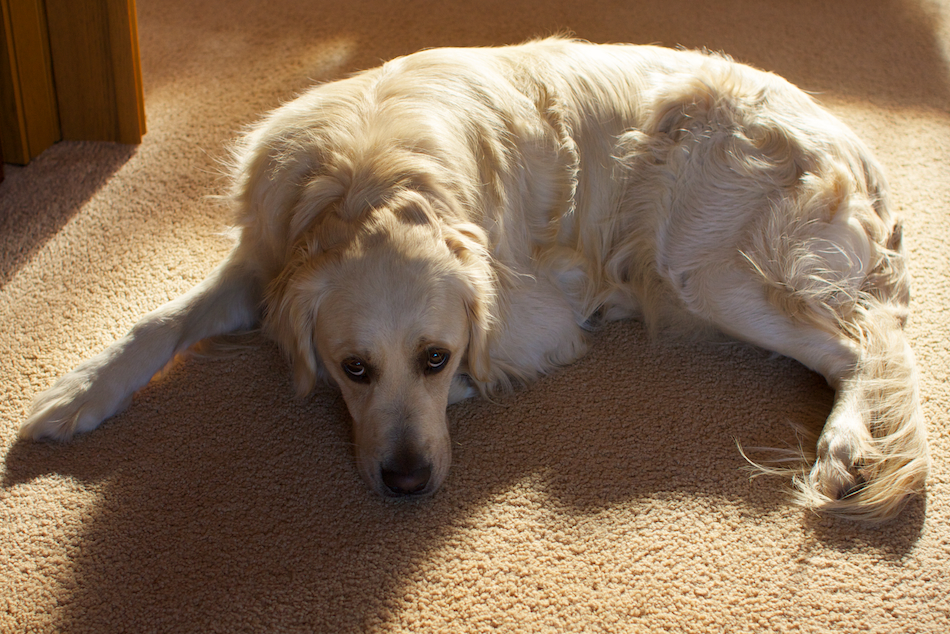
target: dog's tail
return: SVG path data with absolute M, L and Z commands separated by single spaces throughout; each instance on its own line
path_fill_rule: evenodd
M 837 394 L 835 408 L 831 415 L 841 414 L 859 419 L 862 424 L 849 427 L 854 433 L 846 439 L 850 465 L 838 463 L 838 468 L 848 467 L 846 472 L 828 474 L 828 465 L 836 463 L 825 454 L 842 448 L 822 446 L 822 441 L 801 429 L 800 447 L 760 463 L 751 462 L 759 473 L 791 475 L 795 486 L 794 499 L 806 507 L 837 516 L 869 522 L 879 522 L 891 519 L 899 513 L 908 499 L 922 490 L 929 470 L 930 462 L 925 424 L 920 406 L 914 355 L 903 333 L 903 317 L 873 299 L 870 306 L 860 308 L 846 326 L 851 336 L 859 341 L 862 354 L 853 374 L 842 383 Z M 844 490 L 829 485 L 829 474 L 835 481 L 853 483 Z

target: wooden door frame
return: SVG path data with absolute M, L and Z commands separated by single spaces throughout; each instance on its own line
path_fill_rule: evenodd
M 135 5 L 134 0 L 0 0 L 0 93 L 0 142 L 6 162 L 25 164 L 58 140 L 96 140 L 138 144 L 146 131 Z

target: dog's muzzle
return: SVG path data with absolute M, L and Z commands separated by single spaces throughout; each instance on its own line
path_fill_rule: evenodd
M 432 473 L 432 466 L 430 461 L 423 456 L 411 450 L 401 449 L 388 461 L 382 465 L 380 474 L 383 484 L 393 496 L 407 496 L 421 494 L 425 492 L 429 484 Z

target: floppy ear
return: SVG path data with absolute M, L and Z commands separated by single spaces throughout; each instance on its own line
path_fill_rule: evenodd
M 291 363 L 297 396 L 305 396 L 311 392 L 318 378 L 323 372 L 321 363 L 317 356 L 313 339 L 317 312 L 327 290 L 326 280 L 307 249 L 301 248 L 269 286 L 266 293 L 263 326 L 265 330 L 278 344 Z
M 484 233 L 478 226 L 464 224 L 443 228 L 443 236 L 447 245 L 460 264 L 460 280 L 469 323 L 469 341 L 467 353 L 468 372 L 476 381 L 484 383 L 492 382 L 492 368 L 490 352 L 491 334 L 495 324 L 498 305 L 497 280 L 490 255 L 484 245 L 486 241 Z

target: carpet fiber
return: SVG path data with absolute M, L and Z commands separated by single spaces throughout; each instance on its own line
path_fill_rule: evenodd
M 7 167 L 0 205 L 0 632 L 22 632 L 510 632 L 950 632 L 950 393 L 950 248 L 950 4 L 918 0 L 769 2 L 745 0 L 383 2 L 137 0 L 149 132 L 139 147 L 64 141 L 24 168 Z M 793 362 L 741 345 L 651 340 L 638 323 L 614 323 L 600 332 L 587 358 L 497 402 L 472 400 L 450 408 L 455 462 L 443 489 L 432 499 L 407 503 L 379 500 L 356 473 L 343 399 L 325 387 L 306 399 L 294 398 L 289 369 L 273 344 L 257 335 L 226 357 L 188 359 L 138 393 L 128 410 L 69 445 L 18 442 L 16 432 L 35 393 L 127 331 L 139 316 L 198 283 L 227 251 L 228 211 L 212 199 L 225 188 L 219 168 L 226 144 L 258 116 L 308 87 L 428 46 L 505 44 L 568 30 L 585 39 L 705 47 L 779 73 L 818 97 L 865 139 L 889 172 L 894 204 L 907 218 L 905 234 L 914 276 L 913 313 L 907 330 L 917 353 L 934 465 L 926 493 L 889 524 L 871 527 L 817 516 L 788 504 L 784 479 L 750 479 L 736 446 L 780 446 L 797 442 L 790 421 L 818 430 L 834 396 L 820 378 Z

